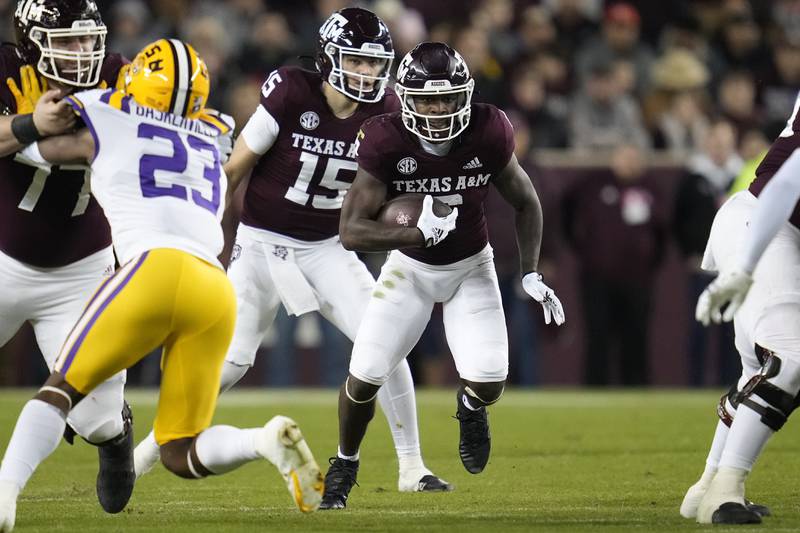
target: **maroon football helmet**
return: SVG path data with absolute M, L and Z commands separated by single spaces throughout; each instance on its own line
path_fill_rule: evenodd
M 94 87 L 98 83 L 105 54 L 106 29 L 94 0 L 19 0 L 14 15 L 14 21 L 19 56 L 28 64 L 35 65 L 41 75 L 67 85 L 79 87 Z
M 396 90 L 401 102 L 402 116 L 406 128 L 421 138 L 433 142 L 440 142 L 455 138 L 466 129 L 469 124 L 474 83 L 466 63 L 458 52 L 446 44 L 437 42 L 423 42 L 418 45 L 405 56 L 398 66 Z M 431 97 L 453 95 L 456 99 L 456 109 L 453 113 L 440 115 L 423 114 L 416 111 L 414 97 Z
M 331 86 L 353 100 L 370 103 L 381 100 L 388 80 L 394 55 L 392 41 L 387 27 L 383 21 L 370 11 L 360 8 L 345 8 L 333 13 L 320 28 L 316 61 L 318 67 L 324 78 Z M 385 62 L 381 71 L 377 76 L 370 76 L 343 69 L 343 59 L 345 55 L 379 59 Z M 348 82 L 348 78 L 359 80 L 359 89 L 351 87 Z M 364 81 L 373 81 L 369 89 L 365 88 Z

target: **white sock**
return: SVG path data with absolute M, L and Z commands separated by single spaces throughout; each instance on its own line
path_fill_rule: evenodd
M 404 359 L 398 365 L 389 377 L 387 381 L 378 391 L 377 400 L 388 421 L 402 472 L 404 464 L 424 467 L 421 456 L 413 379 L 408 362 Z
M 195 444 L 195 449 L 200 463 L 207 469 L 215 474 L 223 474 L 233 470 L 248 462 L 261 458 L 256 449 L 256 440 L 264 428 L 242 429 L 225 425 L 217 425 L 209 428 L 198 435 Z
M 345 455 L 341 452 L 341 449 L 337 447 L 337 457 L 345 460 L 352 461 L 359 461 L 360 453 L 360 451 L 356 452 L 357 453 L 351 456 Z
M 706 469 L 712 468 L 715 472 L 719 464 L 720 458 L 725 447 L 730 428 L 720 420 L 717 424 L 715 432 L 709 452 L 706 461 Z
M 246 374 L 250 367 L 247 365 L 239 365 L 226 360 L 223 364 L 221 376 L 220 393 L 225 392 L 234 386 Z
M 20 489 L 24 487 L 39 464 L 55 450 L 60 442 L 66 425 L 64 413 L 54 406 L 41 400 L 34 399 L 27 402 L 20 414 L 7 448 L 0 469 L 0 480 L 16 484 Z
M 719 467 L 729 467 L 751 471 L 756 460 L 759 456 L 770 437 L 774 434 L 773 430 L 761 422 L 761 415 L 744 405 L 740 405 L 728 435 L 724 450 L 720 458 Z M 764 404 L 763 400 L 753 395 L 749 399 Z

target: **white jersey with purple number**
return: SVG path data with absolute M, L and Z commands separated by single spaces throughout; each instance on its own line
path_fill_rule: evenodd
M 133 99 L 115 90 L 89 90 L 66 98 L 80 114 L 95 139 L 96 153 L 92 165 L 91 191 L 103 208 L 111 227 L 113 244 L 121 264 L 152 248 L 172 248 L 182 250 L 215 264 L 223 245 L 223 236 L 220 224 L 227 183 L 219 158 L 216 140 L 220 132 L 215 126 L 200 120 L 193 120 L 138 105 Z

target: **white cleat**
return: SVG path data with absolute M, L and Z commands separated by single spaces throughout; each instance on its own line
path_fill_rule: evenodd
M 9 533 L 13 531 L 15 523 L 16 511 L 16 503 L 20 488 L 14 483 L 6 481 L 0 481 L 0 533 Z
M 152 430 L 143 441 L 139 443 L 134 450 L 134 468 L 137 480 L 144 475 L 151 471 L 154 466 L 160 461 L 160 449 L 155 439 Z
M 261 437 L 255 445 L 260 455 L 275 465 L 283 477 L 289 491 L 298 509 L 305 513 L 313 512 L 319 507 L 324 490 L 324 483 L 322 474 L 296 422 L 286 416 L 276 416 L 265 425 Z
M 709 482 L 703 480 L 699 480 L 687 490 L 681 505 L 680 508 L 680 515 L 685 518 L 691 519 L 697 517 L 697 513 L 698 507 L 708 488 Z
M 435 475 L 429 469 L 424 468 L 401 472 L 398 481 L 398 490 L 401 492 L 448 492 L 454 489 L 453 485 Z
M 728 467 L 720 467 L 709 485 L 697 508 L 696 518 L 698 523 L 705 524 L 714 523 L 714 514 L 723 504 L 730 503 L 740 504 L 743 508 L 747 508 L 744 496 L 745 492 L 745 480 L 748 474 L 746 470 Z

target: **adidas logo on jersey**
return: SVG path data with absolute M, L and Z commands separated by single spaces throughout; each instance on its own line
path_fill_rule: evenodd
M 483 166 L 478 157 L 475 157 L 462 167 L 464 170 L 480 168 Z

